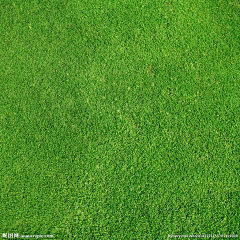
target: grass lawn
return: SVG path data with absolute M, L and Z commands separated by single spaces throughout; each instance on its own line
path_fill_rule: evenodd
M 239 235 L 240 209 L 239 179 L 240 143 L 240 0 L 171 0 L 47 0 L 1 0 L 0 5 L 0 185 L 1 189 L 0 212 L 0 233 L 18 233 L 22 235 L 53 235 L 53 239 L 169 239 L 172 235 L 223 234 Z M 194 239 L 189 236 L 183 239 Z

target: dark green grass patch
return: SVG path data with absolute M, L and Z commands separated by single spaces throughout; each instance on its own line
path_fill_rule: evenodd
M 75 1 L 15 1 L 0 2 L 0 144 L 1 196 L 0 228 L 2 233 L 8 233 L 53 235 L 54 239 L 167 239 L 168 235 L 239 234 L 239 216 L 240 104 L 240 41 L 239 34 L 240 10 L 238 1 L 165 1 L 161 0 L 137 1 Z

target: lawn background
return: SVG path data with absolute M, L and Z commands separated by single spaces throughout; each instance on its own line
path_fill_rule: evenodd
M 38 234 L 52 234 L 57 239 L 167 239 L 168 235 L 209 234 L 239 234 L 239 187 L 240 133 L 239 129 L 240 103 L 240 29 L 240 1 L 166 1 L 160 0 L 132 1 L 114 0 L 62 1 L 58 0 L 40 1 L 0 1 L 0 80 L 0 138 L 1 198 L 0 225 L 1 233 Z

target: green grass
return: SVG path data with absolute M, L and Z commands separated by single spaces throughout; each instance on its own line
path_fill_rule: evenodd
M 135 0 L 93 0 L 51 1 L 1 0 L 0 5 L 0 167 L 1 172 L 0 233 L 8 233 L 53 235 L 55 239 L 168 239 L 168 235 L 213 234 L 239 234 L 240 98 L 240 4 L 238 0 L 228 1 L 152 0 L 139 1 Z

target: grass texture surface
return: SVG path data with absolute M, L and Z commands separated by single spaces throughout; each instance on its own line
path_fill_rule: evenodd
M 163 0 L 47 0 L 0 0 L 0 185 L 1 189 L 0 212 L 0 233 L 18 233 L 22 235 L 53 235 L 54 239 L 166 239 L 174 235 L 232 234 L 239 235 L 239 221 L 240 100 L 240 2 L 236 0 L 229 1 Z

